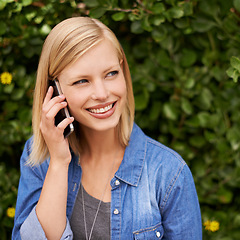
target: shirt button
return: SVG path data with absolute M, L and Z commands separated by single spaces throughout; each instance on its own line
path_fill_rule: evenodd
M 116 215 L 119 214 L 119 210 L 117 209 L 115 209 L 113 213 Z
M 158 231 L 157 230 L 156 235 L 158 238 L 161 236 L 161 233 Z
M 120 185 L 120 181 L 118 180 L 116 180 L 115 183 L 116 186 L 119 186 Z

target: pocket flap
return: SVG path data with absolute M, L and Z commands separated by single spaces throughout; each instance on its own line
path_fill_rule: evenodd
M 163 238 L 164 230 L 162 224 L 163 223 L 161 223 L 154 226 L 147 228 L 143 229 L 133 232 L 135 240 L 151 240 L 158 239 L 158 240 Z

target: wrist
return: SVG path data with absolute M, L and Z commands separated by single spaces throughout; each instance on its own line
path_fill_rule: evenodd
M 62 170 L 68 170 L 69 165 L 71 160 L 67 159 L 62 160 L 54 158 L 50 158 L 50 162 L 49 167 L 50 168 L 54 170 L 56 169 L 57 171 Z

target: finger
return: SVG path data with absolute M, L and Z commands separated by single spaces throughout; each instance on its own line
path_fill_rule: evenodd
M 50 110 L 46 112 L 45 117 L 46 119 L 51 121 L 54 120 L 54 119 L 59 111 L 67 106 L 67 102 L 63 101 L 64 102 L 56 103 L 49 109 Z
M 55 104 L 60 103 L 65 100 L 65 96 L 63 95 L 58 96 L 53 98 L 50 97 L 52 97 L 51 90 L 48 90 L 51 92 L 48 92 L 44 100 L 43 107 L 42 105 L 42 110 L 43 114 L 47 114 L 51 109 L 52 108 L 53 108 Z
M 44 99 L 43 105 L 44 105 L 50 101 L 52 97 L 53 92 L 53 88 L 51 85 L 48 89 L 48 90 Z
M 53 135 L 58 134 L 56 135 L 62 136 L 65 128 L 71 123 L 74 121 L 74 117 L 66 118 L 60 122 L 56 127 L 55 125 L 55 121 L 54 114 L 59 111 L 58 110 L 56 107 L 55 111 L 56 109 L 55 113 L 54 112 L 50 113 L 52 114 L 51 118 L 50 116 L 45 116 L 45 119 L 43 118 L 40 123 L 40 128 L 43 135 Z M 64 101 L 63 103 L 58 104 L 60 105 L 63 105 Z M 65 103 L 67 106 L 66 102 Z M 59 131 L 56 131 L 57 130 Z
M 74 121 L 74 117 L 68 117 L 70 118 L 66 118 L 57 125 L 57 127 L 62 133 L 66 127 L 71 123 Z

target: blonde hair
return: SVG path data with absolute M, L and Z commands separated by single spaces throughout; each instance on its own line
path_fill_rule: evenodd
M 46 39 L 42 51 L 37 72 L 37 76 L 34 94 L 33 105 L 32 128 L 33 126 L 33 139 L 31 153 L 28 164 L 33 165 L 40 164 L 49 157 L 49 153 L 39 126 L 40 126 L 42 106 L 48 87 L 48 81 L 58 77 L 62 70 L 71 64 L 72 64 L 87 51 L 104 39 L 110 40 L 116 49 L 118 55 L 119 61 L 122 61 L 123 69 L 123 73 L 125 78 L 127 90 L 127 99 L 125 108 L 121 116 L 117 127 L 117 131 L 120 143 L 124 146 L 127 146 L 133 126 L 134 118 L 134 99 L 132 87 L 132 82 L 128 65 L 124 52 L 119 42 L 113 32 L 106 26 L 98 20 L 87 17 L 73 17 L 63 21 L 54 27 Z M 68 138 L 71 149 L 76 155 L 80 155 L 81 151 L 81 145 L 79 138 L 78 127 Z

